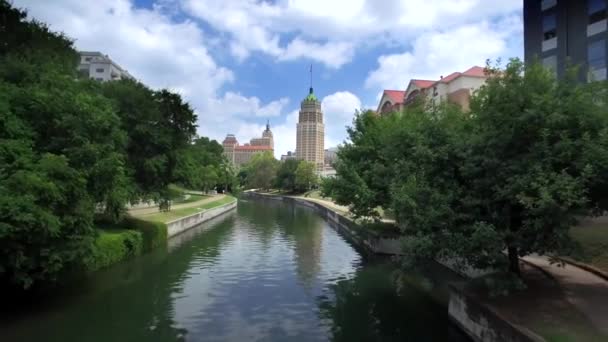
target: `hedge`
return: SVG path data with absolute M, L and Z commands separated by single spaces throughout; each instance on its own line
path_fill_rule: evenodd
M 84 266 L 87 271 L 93 271 L 101 269 L 131 257 L 142 254 L 143 240 L 141 232 L 133 230 L 109 231 L 101 230 L 95 241 L 91 255 L 83 261 Z
M 167 239 L 167 228 L 166 224 L 159 222 L 154 222 L 146 221 L 139 219 L 131 217 L 124 218 L 123 226 L 141 232 L 143 239 L 143 251 L 149 251 L 162 245 L 166 243 Z

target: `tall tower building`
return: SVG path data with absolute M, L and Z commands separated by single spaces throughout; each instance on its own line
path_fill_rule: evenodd
M 321 104 L 316 97 L 311 86 L 309 94 L 301 103 L 301 108 L 299 114 L 299 120 L 297 124 L 296 157 L 313 163 L 316 165 L 318 171 L 322 171 L 324 164 L 324 131 L 323 114 L 321 108 Z

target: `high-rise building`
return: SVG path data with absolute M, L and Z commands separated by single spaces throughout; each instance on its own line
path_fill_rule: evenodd
M 133 79 L 133 77 L 128 72 L 113 61 L 108 56 L 98 52 L 80 51 L 80 63 L 78 67 L 78 72 L 85 76 L 102 82 L 114 80 L 118 80 L 126 78 Z
M 569 65 L 581 65 L 579 77 L 581 81 L 600 80 L 605 80 L 607 76 L 608 54 L 608 0 L 524 0 L 524 34 L 525 56 L 526 63 L 537 60 L 547 67 L 555 71 L 558 77 L 562 77 Z
M 296 158 L 314 163 L 319 171 L 323 169 L 324 163 L 324 131 L 323 114 L 321 108 L 321 104 L 316 97 L 311 86 L 309 94 L 301 103 L 301 108 L 299 114 L 299 120 L 297 124 L 296 151 Z
M 274 146 L 273 135 L 270 129 L 269 123 L 267 123 L 266 128 L 262 133 L 262 137 L 250 139 L 250 142 L 243 145 L 239 145 L 238 141 L 233 134 L 228 134 L 222 143 L 225 157 L 236 166 L 239 167 L 249 162 L 253 156 L 258 153 L 262 153 L 267 151 L 274 152 Z

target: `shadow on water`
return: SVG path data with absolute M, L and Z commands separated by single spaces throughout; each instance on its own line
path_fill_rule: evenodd
M 419 271 L 403 272 L 386 258 L 368 258 L 359 253 L 322 219 L 310 209 L 274 201 L 241 201 L 236 211 L 203 224 L 169 240 L 166 247 L 82 279 L 60 289 L 51 296 L 35 299 L 35 305 L 17 309 L 0 322 L 2 341 L 304 341 L 469 341 L 448 323 L 446 284 L 457 276 L 438 265 Z

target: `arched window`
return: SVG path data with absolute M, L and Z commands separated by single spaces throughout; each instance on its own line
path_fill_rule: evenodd
M 409 103 L 408 104 L 415 100 L 415 98 L 419 95 L 420 91 L 419 90 L 415 90 L 411 92 L 407 95 L 406 103 Z
M 381 109 L 381 113 L 388 113 L 392 111 L 392 107 L 393 107 L 390 101 L 386 101 L 382 106 Z

